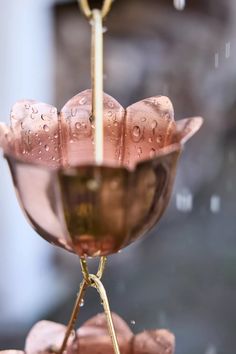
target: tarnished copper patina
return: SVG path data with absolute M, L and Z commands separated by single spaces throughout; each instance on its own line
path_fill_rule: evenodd
M 125 109 L 113 98 L 104 93 L 104 162 L 100 166 L 95 163 L 94 154 L 94 128 L 91 118 L 91 90 L 86 90 L 72 98 L 58 114 L 56 108 L 46 104 L 28 100 L 17 102 L 11 112 L 11 127 L 0 124 L 0 144 L 8 161 L 20 202 L 29 220 L 39 234 L 48 241 L 83 256 L 98 256 L 111 254 L 126 246 L 148 231 L 157 223 L 167 206 L 172 188 L 178 159 L 183 145 L 201 126 L 203 120 L 199 117 L 174 121 L 173 105 L 167 97 L 159 96 L 142 100 Z

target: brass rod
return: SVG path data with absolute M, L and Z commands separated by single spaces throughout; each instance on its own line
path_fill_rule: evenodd
M 87 283 L 86 283 L 85 279 L 81 282 L 80 287 L 80 289 L 76 299 L 69 323 L 68 324 L 66 332 L 64 337 L 63 342 L 61 346 L 59 351 L 56 353 L 61 354 L 63 354 L 67 346 L 68 340 L 71 334 L 73 329 L 74 329 L 75 323 L 78 317 L 79 312 L 81 307 L 81 303 L 82 303 L 85 291 L 87 287 Z
M 92 38 L 91 61 L 91 68 L 92 90 L 92 119 L 95 124 L 95 160 L 98 165 L 102 164 L 103 160 L 103 151 L 104 153 L 103 142 L 104 137 L 103 130 L 103 33 L 102 18 L 102 14 L 100 10 L 94 9 L 92 12 Z
M 105 289 L 101 281 L 96 275 L 90 274 L 90 277 L 93 282 L 91 286 L 95 287 L 99 294 L 102 301 L 103 306 L 107 321 L 108 326 L 108 330 L 112 341 L 114 352 L 116 354 L 120 354 L 120 352 L 116 334 L 111 314 L 109 303 Z

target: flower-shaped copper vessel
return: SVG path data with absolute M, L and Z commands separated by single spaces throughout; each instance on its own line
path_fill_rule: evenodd
M 175 122 L 172 103 L 167 97 L 159 96 L 145 99 L 125 109 L 113 98 L 104 93 L 104 162 L 102 166 L 96 165 L 94 157 L 94 129 L 91 119 L 91 90 L 85 90 L 69 100 L 60 113 L 52 106 L 34 101 L 20 101 L 15 104 L 11 113 L 11 127 L 0 124 L 0 144 L 8 161 L 20 202 L 28 218 L 35 229 L 40 235 L 50 242 L 84 256 L 98 256 L 111 254 L 128 245 L 153 227 L 160 218 L 167 206 L 170 196 L 175 175 L 177 161 L 184 143 L 198 130 L 202 123 L 202 118 L 190 118 Z

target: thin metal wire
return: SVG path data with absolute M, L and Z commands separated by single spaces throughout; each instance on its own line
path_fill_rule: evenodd
M 78 0 L 78 2 L 80 6 L 81 10 L 86 17 L 90 19 L 92 16 L 92 10 L 89 4 L 88 0 Z M 103 5 L 101 9 L 102 18 L 106 17 L 110 10 L 112 5 L 113 0 L 104 0 Z
M 112 318 L 109 303 L 105 289 L 101 281 L 101 278 L 104 272 L 106 263 L 107 261 L 107 257 L 101 257 L 96 275 L 89 273 L 87 262 L 83 256 L 80 261 L 82 272 L 84 278 L 80 285 L 80 289 L 78 294 L 76 300 L 69 322 L 67 328 L 60 350 L 55 353 L 59 354 L 63 354 L 67 346 L 68 341 L 71 334 L 74 328 L 80 310 L 81 304 L 83 300 L 86 289 L 90 286 L 96 288 L 99 294 L 102 301 L 103 306 L 107 321 L 108 329 L 112 341 L 114 352 L 116 354 L 120 354 L 120 352 Z
M 66 332 L 64 337 L 63 342 L 61 346 L 59 351 L 56 353 L 61 354 L 63 354 L 67 346 L 68 341 L 71 334 L 75 326 L 75 323 L 77 319 L 81 306 L 81 304 L 83 301 L 84 296 L 86 289 L 89 286 L 84 278 L 80 285 L 80 289 L 76 299 L 69 323 L 68 323 Z
M 103 116 L 103 35 L 102 14 L 100 10 L 94 9 L 92 12 L 92 39 L 91 48 L 92 46 L 91 55 L 91 69 L 92 91 L 92 120 L 95 124 L 95 160 L 98 165 L 102 164 L 103 160 L 104 147 Z
M 93 282 L 92 287 L 96 288 L 100 296 L 104 310 L 106 316 L 109 333 L 112 341 L 114 352 L 116 354 L 120 354 L 120 352 L 116 334 L 111 314 L 109 303 L 105 289 L 101 281 L 96 275 L 90 274 L 90 277 Z

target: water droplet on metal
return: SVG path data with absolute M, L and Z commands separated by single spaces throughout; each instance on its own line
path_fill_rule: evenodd
M 32 112 L 33 114 L 37 114 L 38 113 L 38 109 L 36 107 L 32 107 Z
M 71 111 L 71 115 L 72 117 L 76 116 L 77 110 L 77 108 L 72 108 Z
M 48 152 L 50 148 L 49 147 L 48 145 L 44 145 L 46 146 L 44 147 L 47 152 Z
M 141 130 L 139 126 L 134 126 L 132 131 L 132 135 L 134 142 L 138 142 L 141 138 Z
M 87 102 L 87 101 L 86 97 L 82 97 L 79 101 L 79 104 L 82 105 L 86 104 Z
M 43 129 L 45 132 L 49 132 L 49 128 L 46 124 L 45 126 L 44 124 Z
M 151 124 L 151 129 L 154 130 L 155 130 L 156 126 L 157 128 L 157 123 L 154 119 Z
M 156 151 L 153 147 L 150 151 L 149 156 L 150 154 L 150 158 L 151 158 L 155 157 L 156 153 Z
M 132 326 L 133 324 L 133 327 L 136 323 L 135 320 L 131 320 L 130 322 Z
M 140 146 L 138 149 L 138 155 L 140 156 L 142 153 L 142 148 Z
M 78 130 L 80 130 L 81 126 L 81 123 L 77 122 L 75 125 L 75 128 Z

